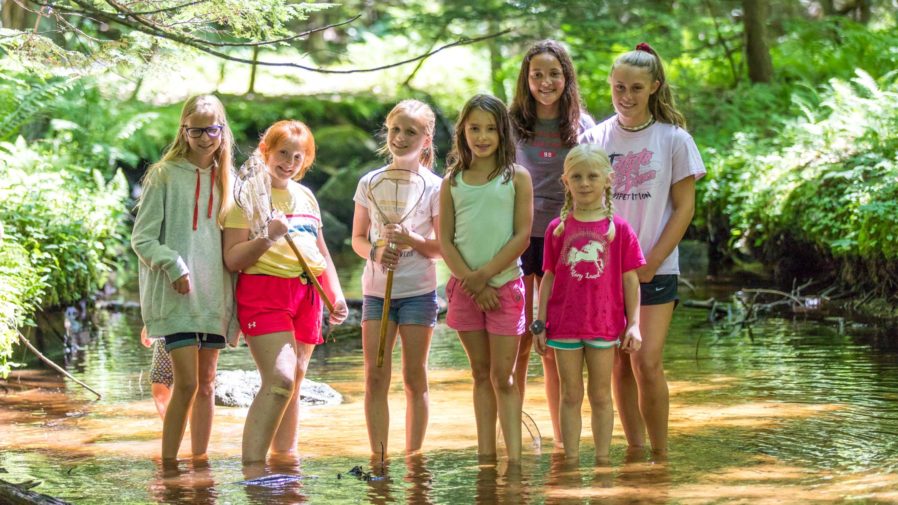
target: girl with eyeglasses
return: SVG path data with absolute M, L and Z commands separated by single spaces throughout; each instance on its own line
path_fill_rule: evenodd
M 190 421 L 192 454 L 195 459 L 205 457 L 210 436 L 214 409 L 214 382 L 219 352 L 230 338 L 236 337 L 238 329 L 235 314 L 232 276 L 224 266 L 222 251 L 222 226 L 230 203 L 233 141 L 222 103 L 214 96 L 202 95 L 189 98 L 182 109 L 180 125 L 176 138 L 161 160 L 149 168 L 142 181 L 143 188 L 132 235 L 132 246 L 139 258 L 139 283 L 142 318 L 150 336 L 163 339 L 173 362 L 174 380 L 170 402 L 164 416 L 162 440 L 162 458 L 164 463 L 176 460 L 189 416 Z

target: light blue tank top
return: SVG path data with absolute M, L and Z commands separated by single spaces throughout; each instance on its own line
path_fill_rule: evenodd
M 513 178 L 506 183 L 502 174 L 482 185 L 470 185 L 464 182 L 460 172 L 455 178 L 455 184 L 450 187 L 455 213 L 455 228 L 454 243 L 465 262 L 472 270 L 478 269 L 490 261 L 512 237 L 514 233 L 514 211 L 515 191 Z M 519 257 L 489 280 L 489 286 L 498 287 L 523 275 Z

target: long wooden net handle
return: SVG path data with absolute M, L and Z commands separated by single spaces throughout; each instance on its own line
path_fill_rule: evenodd
M 315 276 L 312 273 L 310 268 L 299 250 L 288 233 L 284 235 L 290 247 L 293 251 L 302 269 L 321 297 L 325 305 L 330 313 L 333 314 L 335 309 L 332 303 L 326 296 L 322 287 Z
M 386 335 L 389 323 L 389 314 L 394 271 L 391 268 L 387 273 L 384 302 L 383 300 L 383 309 L 380 328 L 377 361 L 377 367 L 382 368 L 384 360 L 386 340 Z

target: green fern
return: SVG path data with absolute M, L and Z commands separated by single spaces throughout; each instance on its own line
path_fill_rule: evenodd
M 75 88 L 78 82 L 76 78 L 70 78 L 46 83 L 34 86 L 23 96 L 8 96 L 16 101 L 18 105 L 11 113 L 5 114 L 0 124 L 0 141 L 7 141 L 13 139 L 22 127 L 32 121 L 39 115 L 51 107 L 56 99 Z

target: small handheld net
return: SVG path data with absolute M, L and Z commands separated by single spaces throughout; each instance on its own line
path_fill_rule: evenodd
M 384 233 L 383 226 L 394 224 L 401 224 L 408 219 L 417 208 L 423 199 L 426 188 L 426 181 L 422 175 L 416 171 L 386 167 L 373 173 L 367 189 L 367 197 L 377 214 L 380 228 L 378 235 L 382 237 Z M 393 269 L 388 269 L 385 290 L 382 316 L 380 328 L 377 366 L 382 368 L 384 357 L 393 279 Z M 396 244 L 389 242 L 384 244 L 379 241 L 371 247 L 384 245 L 391 249 L 396 249 Z
M 265 164 L 258 152 L 254 152 L 238 170 L 235 177 L 234 196 L 235 202 L 242 211 L 250 226 L 250 239 L 268 235 L 268 225 L 273 216 L 271 192 L 271 181 Z M 284 237 L 297 259 L 306 277 L 313 285 L 330 313 L 334 313 L 334 306 L 325 294 L 323 289 L 288 232 Z
M 258 153 L 254 152 L 241 166 L 238 170 L 235 178 L 234 197 L 236 205 L 240 208 L 250 225 L 250 240 L 261 236 L 267 236 L 268 223 L 271 219 L 272 210 L 270 177 L 263 161 Z

